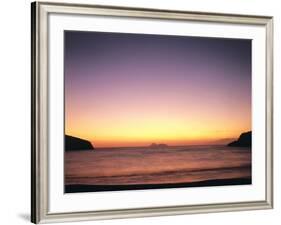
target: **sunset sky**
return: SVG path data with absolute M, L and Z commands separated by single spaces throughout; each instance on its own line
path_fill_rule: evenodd
M 65 31 L 65 133 L 91 141 L 94 147 L 147 146 L 154 142 L 172 145 L 205 144 L 218 143 L 227 138 L 236 138 L 243 132 L 251 130 L 251 40 L 227 39 L 156 35 L 91 32 Z

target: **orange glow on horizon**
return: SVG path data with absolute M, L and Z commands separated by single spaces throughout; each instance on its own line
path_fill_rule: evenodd
M 196 145 L 225 143 L 227 139 L 235 139 L 243 132 L 251 130 L 251 122 L 245 117 L 245 119 L 238 117 L 230 116 L 228 111 L 225 116 L 222 114 L 215 116 L 217 112 L 212 113 L 212 110 L 195 112 L 185 117 L 180 115 L 180 113 L 174 113 L 173 118 L 171 109 L 169 115 L 155 111 L 146 112 L 146 114 L 144 109 L 141 113 L 131 113 L 127 112 L 122 115 L 120 113 L 116 115 L 99 115 L 94 112 L 95 116 L 89 113 L 89 117 L 84 113 L 83 115 L 69 116 L 66 118 L 72 118 L 72 122 L 67 122 L 65 133 L 71 135 L 76 136 L 91 141 L 94 147 L 128 147 L 147 146 L 153 143 L 163 143 L 171 146 L 182 145 Z M 245 113 L 250 114 L 250 112 Z

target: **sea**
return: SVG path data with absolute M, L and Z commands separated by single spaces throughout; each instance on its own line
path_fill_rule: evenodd
M 204 146 L 178 146 L 158 148 L 146 147 L 103 148 L 93 150 L 73 151 L 65 152 L 65 185 L 100 185 L 104 186 L 109 185 L 141 185 L 166 184 L 189 183 L 213 180 L 236 179 L 251 179 L 251 148 L 222 146 L 216 145 L 206 145 Z

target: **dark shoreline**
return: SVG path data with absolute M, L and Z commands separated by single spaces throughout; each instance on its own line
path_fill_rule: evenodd
M 236 178 L 234 179 L 225 179 L 209 180 L 196 182 L 186 183 L 180 183 L 158 184 L 149 184 L 117 185 L 79 185 L 81 184 L 73 185 L 65 185 L 65 193 L 70 193 L 89 192 L 110 191 L 134 190 L 151 189 L 175 188 L 197 187 L 215 186 L 236 185 L 245 185 L 252 184 L 252 182 L 251 178 Z

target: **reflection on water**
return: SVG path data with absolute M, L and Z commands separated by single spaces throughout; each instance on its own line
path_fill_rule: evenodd
M 219 179 L 246 178 L 251 178 L 251 153 L 250 149 L 220 146 L 183 146 L 179 147 L 168 147 L 164 149 L 152 149 L 148 147 L 99 149 L 86 151 L 74 151 L 65 153 L 65 184 L 113 185 L 138 184 L 154 184 L 177 183 L 185 183 L 199 181 Z

